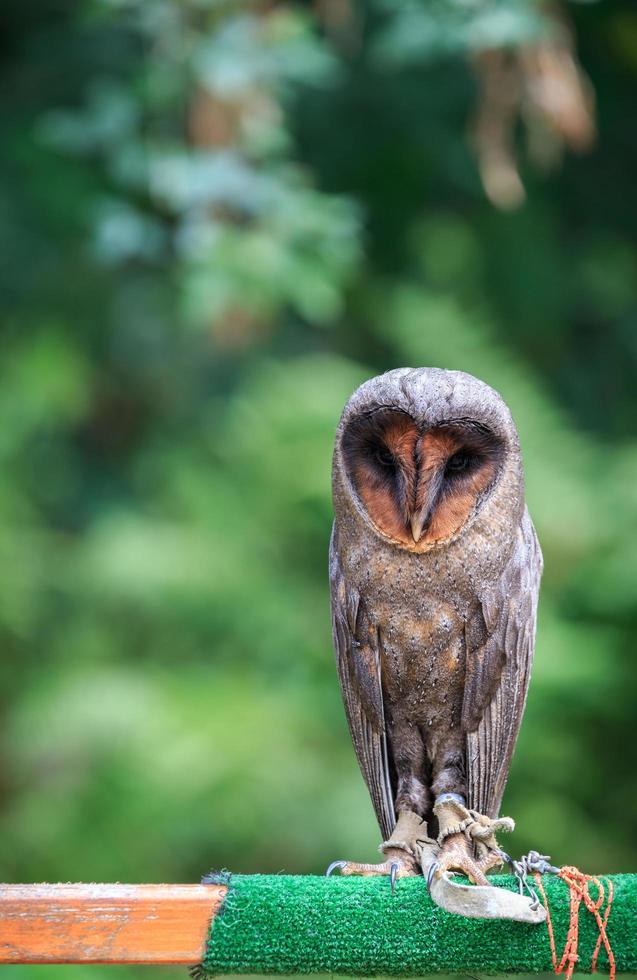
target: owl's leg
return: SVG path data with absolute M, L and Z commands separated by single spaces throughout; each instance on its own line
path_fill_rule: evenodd
M 503 853 L 496 842 L 495 833 L 499 830 L 507 831 L 513 829 L 513 821 L 508 818 L 493 820 L 474 811 L 468 810 L 465 804 L 467 793 L 465 765 L 464 735 L 459 727 L 432 740 L 432 788 L 436 797 L 433 810 L 438 822 L 438 841 L 440 849 L 436 864 L 430 871 L 430 876 L 439 876 L 448 871 L 459 871 L 467 875 L 475 884 L 487 885 L 486 871 L 503 864 Z
M 420 731 L 400 718 L 392 718 L 389 726 L 392 755 L 397 779 L 397 789 L 395 803 L 397 822 L 389 839 L 381 844 L 379 850 L 387 860 L 378 864 L 366 864 L 336 860 L 328 868 L 327 875 L 338 868 L 342 875 L 389 875 L 393 886 L 396 878 L 423 874 L 421 861 L 423 848 L 436 848 L 436 842 L 429 837 L 424 815 L 430 810 L 431 796 L 426 780 L 427 763 L 424 745 Z
M 430 867 L 428 883 L 448 872 L 462 872 L 476 885 L 487 885 L 486 872 L 504 863 L 504 855 L 497 843 L 495 835 L 497 831 L 512 831 L 515 825 L 510 818 L 491 819 L 466 808 L 464 798 L 455 793 L 447 793 L 437 797 L 434 807 L 434 813 L 438 819 L 440 851 L 435 864 Z
M 465 737 L 458 725 L 451 729 L 436 733 L 430 739 L 429 749 L 432 759 L 432 792 L 436 799 L 446 794 L 454 794 L 465 799 L 467 795 L 467 785 L 465 767 Z
M 390 743 L 397 783 L 395 804 L 396 812 L 410 811 L 423 817 L 431 811 L 432 796 L 428 783 L 428 764 L 424 741 L 419 729 L 400 718 L 392 718 L 390 730 Z
M 432 762 L 433 788 L 436 795 L 433 811 L 438 823 L 438 852 L 422 847 L 422 869 L 433 901 L 446 911 L 469 917 L 487 919 L 505 919 L 534 923 L 545 921 L 545 909 L 534 907 L 528 898 L 489 884 L 486 875 L 490 869 L 502 865 L 506 857 L 497 844 L 496 832 L 513 830 L 514 824 L 509 818 L 491 819 L 465 806 L 466 784 L 462 733 L 452 729 L 433 737 L 429 746 Z M 458 880 L 454 875 L 455 871 L 464 874 L 472 884 Z
M 427 824 L 424 818 L 431 810 L 431 792 L 428 785 L 428 765 L 424 741 L 420 730 L 396 712 L 389 727 L 391 748 L 397 784 L 395 803 L 398 821 L 390 839 L 381 844 L 379 850 L 387 856 L 390 863 L 398 861 L 405 874 L 422 873 L 422 860 L 423 848 L 430 850 L 436 847 L 436 842 L 429 837 Z
M 329 876 L 337 868 L 343 876 L 357 875 L 366 876 L 390 876 L 392 891 L 397 878 L 422 874 L 420 859 L 421 848 L 425 843 L 434 844 L 427 836 L 427 823 L 419 816 L 410 810 L 403 810 L 398 813 L 396 825 L 389 840 L 380 845 L 379 849 L 387 860 L 377 864 L 342 861 L 332 862 L 325 873 Z

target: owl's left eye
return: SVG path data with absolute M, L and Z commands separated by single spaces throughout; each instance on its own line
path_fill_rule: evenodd
M 390 471 L 394 471 L 396 466 L 395 458 L 391 452 L 384 446 L 380 446 L 375 450 L 374 457 L 376 462 L 383 470 Z
M 475 461 L 475 456 L 465 451 L 459 451 L 448 459 L 445 469 L 445 475 L 453 475 L 462 473 L 469 469 Z

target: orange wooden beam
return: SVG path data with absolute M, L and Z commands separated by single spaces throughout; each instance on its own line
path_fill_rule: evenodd
M 0 963 L 104 963 L 193 964 L 201 962 L 211 923 L 227 892 L 226 886 L 179 884 L 0 884 Z

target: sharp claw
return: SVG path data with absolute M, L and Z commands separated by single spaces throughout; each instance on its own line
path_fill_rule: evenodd
M 427 887 L 428 893 L 431 889 L 431 887 L 435 873 L 439 870 L 439 862 L 434 861 L 430 867 L 427 876 Z
M 515 866 L 514 862 L 512 858 L 508 853 L 501 849 L 499 849 L 499 853 L 503 860 L 508 866 L 512 874 L 515 874 Z
M 394 895 L 398 869 L 398 863 L 392 863 L 390 867 L 390 876 L 391 892 L 392 896 Z
M 326 877 L 330 876 L 336 869 L 342 869 L 347 866 L 347 862 L 342 860 L 336 860 L 331 863 L 328 867 L 325 873 Z

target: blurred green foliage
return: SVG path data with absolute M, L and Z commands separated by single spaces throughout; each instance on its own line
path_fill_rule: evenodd
M 348 395 L 363 378 L 395 366 L 428 364 L 469 370 L 502 391 L 518 423 L 526 459 L 528 499 L 545 555 L 536 664 L 526 716 L 504 806 L 518 821 L 512 852 L 535 847 L 589 870 L 636 871 L 634 639 L 637 617 L 635 378 L 637 366 L 637 131 L 633 124 L 637 74 L 637 17 L 630 1 L 571 6 L 580 58 L 597 94 L 599 140 L 588 156 L 567 156 L 551 174 L 539 173 L 520 148 L 527 202 L 516 211 L 499 211 L 485 198 L 467 128 L 477 97 L 471 60 L 485 48 L 530 44 L 548 28 L 532 0 L 280 3 L 148 0 L 92 0 L 74 8 L 55 0 L 8 1 L 4 8 L 2 112 L 4 136 L 0 190 L 4 324 L 0 368 L 0 531 L 2 676 L 0 836 L 3 880 L 194 880 L 212 866 L 244 871 L 320 872 L 334 857 L 371 858 L 379 835 L 348 738 L 331 653 L 326 563 L 330 524 L 330 454 L 336 421 Z

